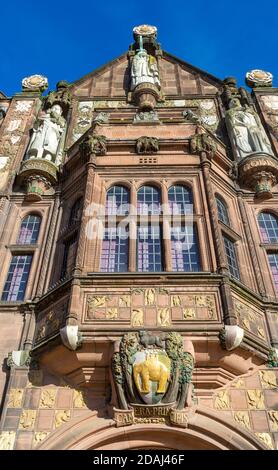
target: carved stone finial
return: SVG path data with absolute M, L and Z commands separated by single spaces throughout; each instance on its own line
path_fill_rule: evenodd
M 157 138 L 153 137 L 150 137 L 144 136 L 139 138 L 136 142 L 136 153 L 141 154 L 150 154 L 157 153 L 159 150 L 159 142 Z
M 257 69 L 251 71 L 246 73 L 246 84 L 252 88 L 261 87 L 272 87 L 273 75 L 269 72 Z
M 45 91 L 48 87 L 48 80 L 46 76 L 36 74 L 28 77 L 25 77 L 22 81 L 22 87 L 23 91 L 30 91 L 43 93 L 41 92 Z

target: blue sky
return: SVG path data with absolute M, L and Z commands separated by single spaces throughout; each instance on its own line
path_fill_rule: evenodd
M 26 76 L 38 73 L 46 75 L 49 80 L 50 88 L 54 88 L 58 80 L 74 81 L 126 51 L 132 40 L 132 26 L 145 23 L 156 25 L 158 29 L 158 39 L 165 50 L 198 67 L 222 79 L 228 76 L 236 76 L 240 85 L 244 84 L 245 72 L 258 67 L 274 73 L 274 85 L 278 86 L 278 35 L 277 31 L 278 13 L 278 0 L 270 0 L 266 2 L 255 0 L 212 1 L 198 0 L 193 1 L 181 0 L 162 1 L 155 0 L 119 1 L 103 0 L 70 0 L 66 2 L 49 0 L 45 2 L 11 0 L 1 5 L 1 31 L 0 90 L 9 96 L 21 90 L 21 80 Z

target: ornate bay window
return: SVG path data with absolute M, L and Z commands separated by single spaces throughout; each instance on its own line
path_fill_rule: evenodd
M 123 186 L 112 186 L 107 192 L 106 197 L 105 224 L 101 253 L 100 272 L 122 272 L 126 271 L 137 272 L 155 272 L 168 271 L 191 272 L 200 271 L 200 262 L 197 229 L 193 214 L 193 197 L 191 189 L 182 185 L 171 186 L 168 192 L 164 190 L 162 202 L 160 188 L 150 185 L 141 186 L 132 199 L 134 207 L 129 211 L 130 194 L 128 189 Z

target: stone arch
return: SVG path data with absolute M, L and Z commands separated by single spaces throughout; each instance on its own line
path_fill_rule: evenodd
M 77 418 L 53 433 L 36 449 L 41 450 L 131 450 L 144 449 L 191 450 L 269 450 L 266 446 L 252 433 L 237 425 L 226 417 L 219 416 L 218 412 L 202 407 L 197 407 L 195 413 L 190 416 L 187 429 L 158 424 L 138 424 L 124 427 L 116 428 L 113 419 L 97 417 L 97 412 L 91 413 L 82 419 Z

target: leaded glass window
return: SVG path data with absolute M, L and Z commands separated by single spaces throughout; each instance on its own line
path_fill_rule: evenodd
M 74 268 L 76 255 L 77 245 L 77 234 L 76 232 L 73 236 L 64 243 L 64 252 L 62 266 L 61 274 L 61 278 L 63 278 L 71 274 L 72 269 Z
M 275 287 L 278 292 L 278 253 L 269 253 L 268 255 L 268 259 L 271 269 L 275 286 Z
M 258 222 L 259 224 L 262 241 L 265 243 L 273 244 L 278 243 L 278 218 L 274 215 L 270 213 L 266 212 L 261 212 L 258 217 Z
M 101 264 L 100 268 L 101 272 L 128 272 L 128 235 L 126 227 L 120 227 L 119 225 L 116 227 L 111 227 L 105 228 L 105 232 L 102 244 Z
M 157 188 L 150 186 L 143 186 L 138 190 L 137 197 L 137 210 L 139 215 L 155 215 L 160 214 L 161 206 L 160 208 L 161 201 L 160 192 Z
M 189 272 L 195 272 L 200 270 L 198 243 L 196 229 L 195 225 L 189 224 L 191 225 L 186 225 L 174 227 L 171 228 L 171 244 L 172 266 L 172 271 Z
M 129 190 L 123 186 L 118 186 L 116 185 L 112 187 L 107 191 L 106 202 L 106 215 L 127 215 L 129 212 Z
M 163 270 L 162 256 L 161 235 L 161 229 L 160 225 L 153 225 L 138 226 L 137 231 L 137 270 L 140 272 L 159 272 Z
M 179 185 L 170 187 L 168 194 L 168 199 L 169 203 L 170 213 L 174 215 L 187 215 L 193 213 L 193 203 L 192 192 L 189 188 Z
M 41 221 L 41 217 L 39 216 L 30 214 L 23 219 L 18 236 L 17 240 L 17 244 L 35 244 L 37 241 L 39 233 Z
M 227 207 L 225 203 L 221 198 L 217 197 L 216 198 L 218 213 L 218 219 L 225 224 L 229 226 L 229 218 L 228 211 Z
M 224 246 L 228 264 L 229 271 L 232 277 L 233 277 L 238 280 L 240 280 L 240 276 L 236 254 L 234 243 L 231 239 L 223 235 Z
M 16 255 L 13 256 L 10 264 L 7 278 L 2 295 L 2 301 L 23 301 L 30 271 L 33 255 Z

